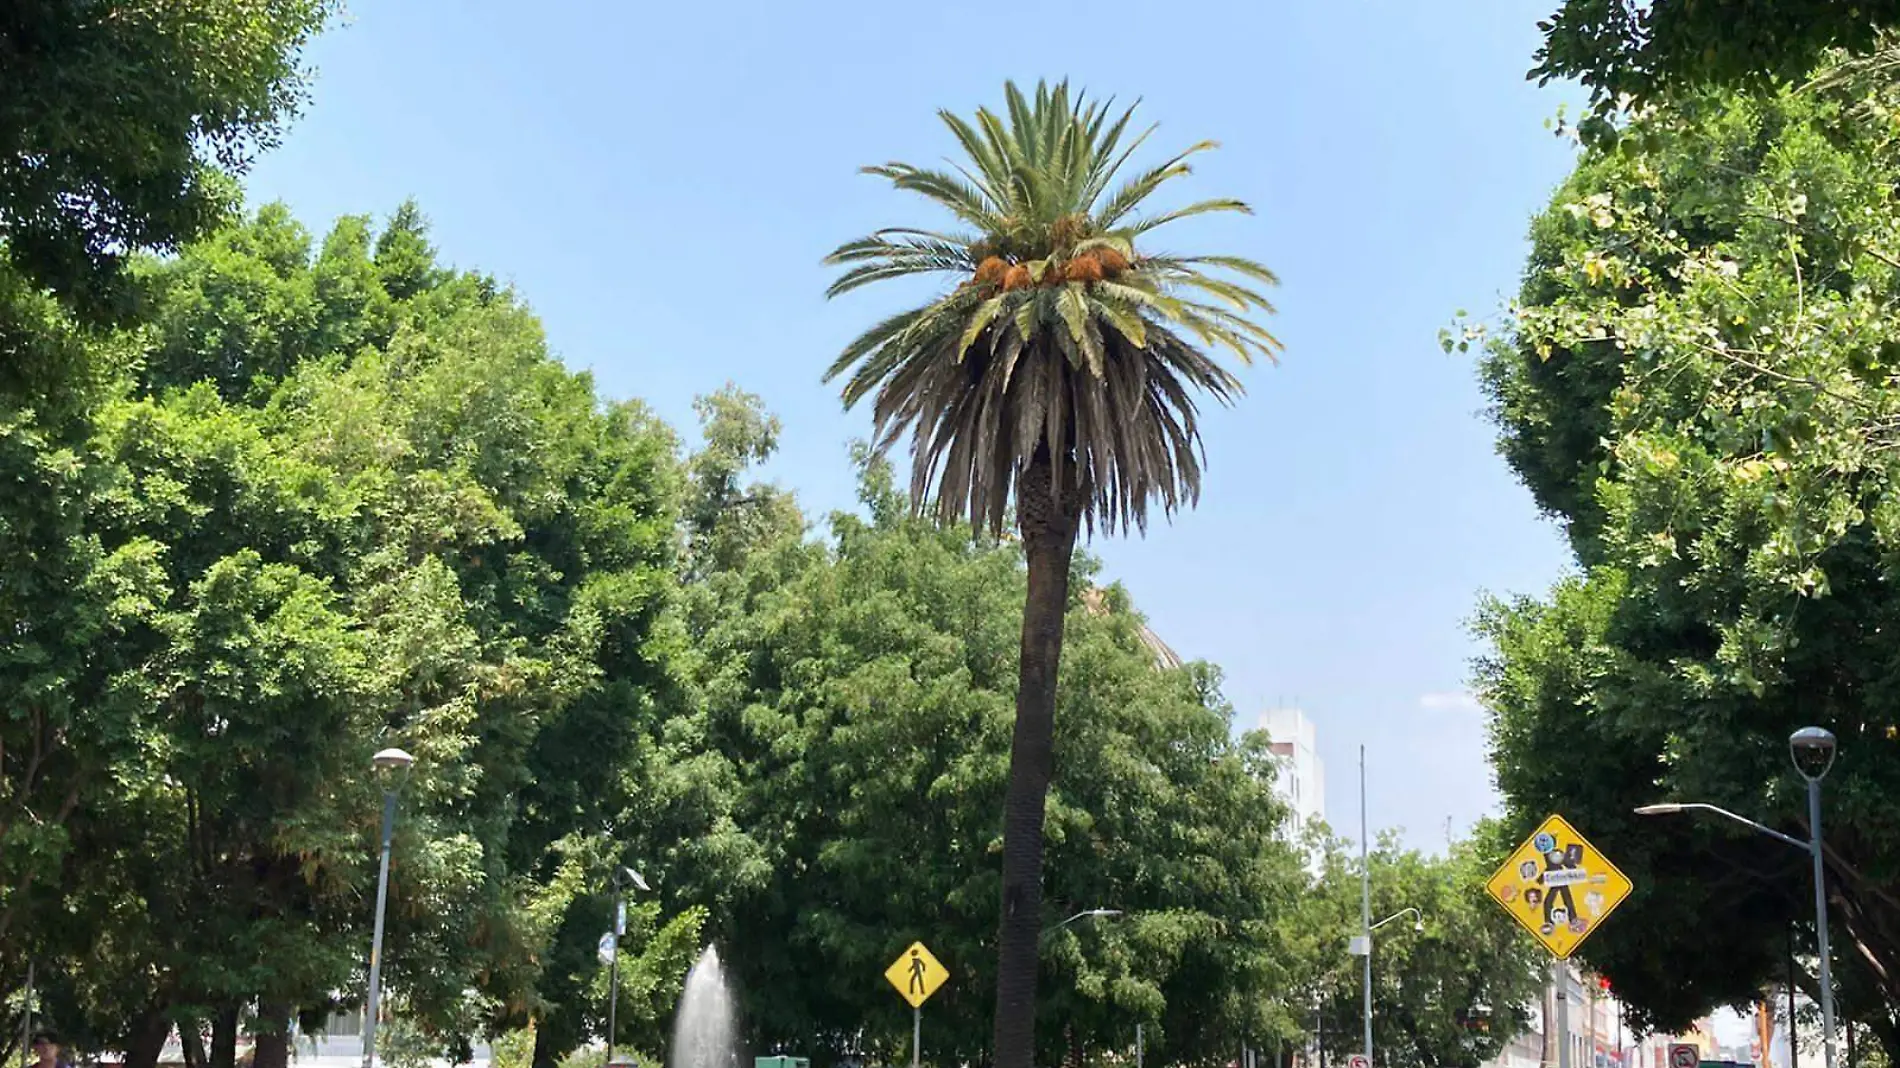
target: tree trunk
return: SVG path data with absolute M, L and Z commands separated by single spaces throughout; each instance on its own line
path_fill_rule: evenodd
M 1048 456 L 1040 452 L 1022 473 L 1017 486 L 1017 508 L 1028 573 L 1028 588 L 1022 623 L 1018 689 L 1004 821 L 1002 904 L 998 944 L 997 994 L 993 1027 L 994 1068 L 1033 1068 L 1041 911 L 1041 875 L 1046 794 L 1053 777 L 1053 740 L 1056 687 L 1068 597 L 1071 560 L 1079 527 L 1079 494 L 1066 486 L 1060 500 L 1053 491 L 1053 474 Z
M 566 1051 L 556 1048 L 553 1032 L 553 1028 L 542 1026 L 533 1029 L 535 1040 L 531 1058 L 531 1068 L 556 1068 Z
M 290 1007 L 281 1003 L 260 1001 L 253 1046 L 253 1068 L 288 1068 L 290 1049 Z
M 187 1068 L 209 1068 L 209 1058 L 204 1042 L 202 1021 L 194 1017 L 189 1019 L 179 1021 L 178 1026 L 181 1039 L 182 1057 Z
M 155 1068 L 171 1029 L 171 1021 L 162 1006 L 154 1006 L 143 1013 L 134 1021 L 125 1038 L 125 1055 L 124 1068 Z
M 221 1007 L 214 1018 L 209 1063 L 210 1068 L 235 1068 L 239 1010 L 236 1005 Z

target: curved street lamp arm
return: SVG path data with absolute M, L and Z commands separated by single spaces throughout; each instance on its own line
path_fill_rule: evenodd
M 1408 913 L 1413 914 L 1419 923 L 1422 923 L 1422 913 L 1415 907 L 1407 907 L 1371 925 L 1367 930 L 1376 930 L 1388 923 Z
M 1758 832 L 1805 851 L 1812 850 L 1812 843 L 1791 836 L 1733 812 L 1708 803 L 1690 802 L 1648 805 L 1637 808 L 1635 812 L 1640 815 L 1666 815 L 1689 811 L 1709 812 L 1748 827 Z

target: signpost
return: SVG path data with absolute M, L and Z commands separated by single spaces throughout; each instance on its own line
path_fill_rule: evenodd
M 885 978 L 913 1008 L 913 1051 L 912 1068 L 919 1068 L 921 1043 L 921 1006 L 948 980 L 948 972 L 921 942 L 915 942 L 884 971 Z
M 1693 1044 L 1679 1043 L 1671 1043 L 1668 1050 L 1669 1068 L 1698 1068 L 1701 1057 L 1699 1047 Z
M 1371 1061 L 1368 1057 L 1363 1054 L 1352 1054 L 1347 1059 L 1347 1068 L 1372 1068 Z
M 1562 964 L 1634 889 L 1629 879 L 1560 816 L 1552 814 L 1534 831 L 1487 881 L 1486 892 L 1552 954 L 1557 1003 L 1556 1030 L 1559 1068 L 1569 1068 L 1567 977 Z M 1673 1047 L 1671 1068 L 1683 1068 L 1675 1064 Z

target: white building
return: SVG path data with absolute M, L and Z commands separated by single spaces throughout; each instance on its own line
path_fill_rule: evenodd
M 1316 728 L 1300 709 L 1293 708 L 1268 709 L 1260 718 L 1260 726 L 1269 734 L 1272 750 L 1280 762 L 1274 788 L 1291 811 L 1287 830 L 1295 837 L 1300 836 L 1311 822 L 1325 820 L 1325 785 L 1323 764 L 1317 752 Z

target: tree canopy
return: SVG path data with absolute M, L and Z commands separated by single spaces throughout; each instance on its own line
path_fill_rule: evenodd
M 1362 1050 L 1363 984 L 1360 959 L 1344 952 L 1348 938 L 1359 933 L 1361 918 L 1361 872 L 1370 869 L 1372 922 L 1389 921 L 1374 934 L 1373 1007 L 1375 1061 L 1404 1068 L 1475 1068 L 1492 1060 L 1530 1021 L 1529 1009 L 1544 985 L 1545 953 L 1486 894 L 1482 885 L 1492 869 L 1487 833 L 1455 844 L 1441 857 L 1402 847 L 1392 834 L 1381 835 L 1362 868 L 1357 846 L 1322 832 L 1309 843 L 1313 863 L 1297 907 L 1286 917 L 1283 953 L 1292 964 L 1290 1008 L 1314 1033 L 1329 1057 L 1339 1061 Z
M 188 0 L 76 3 L 66 0 L 13 0 L 0 15 L 0 236 L 10 260 L 22 273 L 96 311 L 108 303 L 125 308 L 110 283 L 128 251 L 172 248 L 211 229 L 237 202 L 229 176 L 242 171 L 260 148 L 268 147 L 304 99 L 300 49 L 333 15 L 337 0 Z
M 728 508 L 717 514 L 749 536 L 682 594 L 699 718 L 680 732 L 702 733 L 707 754 L 693 772 L 737 797 L 725 849 L 747 856 L 723 929 L 742 996 L 754 1046 L 820 1056 L 895 1055 L 908 1040 L 908 1015 L 880 974 L 910 940 L 923 939 L 954 973 L 932 1004 L 926 1054 L 940 1060 L 983 1058 L 990 1035 L 1002 797 L 1007 775 L 1016 623 L 1027 581 L 1020 547 L 914 520 L 882 460 L 861 453 L 861 513 L 832 516 L 825 541 L 811 540 L 778 489 L 735 484 L 743 468 L 716 467 Z M 1236 741 L 1209 667 L 1160 668 L 1124 595 L 1110 591 L 1099 614 L 1078 598 L 1069 606 L 1074 643 L 1064 668 L 1057 776 L 1049 818 L 1049 923 L 1095 907 L 1124 913 L 1074 924 L 1043 939 L 1043 1056 L 1053 1061 L 1072 1048 L 1128 1050 L 1140 1019 L 1156 1057 L 1199 1063 L 1246 1040 L 1264 1044 L 1299 1034 L 1277 996 L 1286 973 L 1277 953 L 1278 923 L 1299 891 L 1296 855 L 1283 839 L 1261 739 Z M 709 404 L 708 447 L 728 456 L 764 456 L 771 431 L 753 401 L 727 392 Z M 719 531 L 695 533 L 727 555 L 736 544 Z
M 1787 740 L 1794 728 L 1819 723 L 1840 735 L 1840 760 L 1826 782 L 1829 871 L 1843 1009 L 1895 1050 L 1900 914 L 1894 907 L 1900 721 L 1891 697 L 1897 654 L 1892 600 L 1900 506 L 1894 491 L 1900 253 L 1893 128 L 1891 87 L 1859 85 L 1850 93 L 1780 91 L 1766 96 L 1707 90 L 1636 114 L 1621 147 L 1591 149 L 1536 224 L 1523 292 L 1483 361 L 1507 458 L 1542 506 L 1564 523 L 1581 569 L 1544 597 L 1489 602 L 1479 624 L 1493 647 L 1478 676 L 1491 709 L 1494 768 L 1519 832 L 1550 810 L 1564 811 L 1635 879 L 1638 894 L 1582 951 L 1647 1025 L 1675 1029 L 1716 1004 L 1745 1002 L 1785 971 L 1791 945 L 1813 946 L 1812 903 L 1806 859 L 1783 844 L 1717 819 L 1636 817 L 1634 806 L 1664 800 L 1712 802 L 1803 837 L 1805 789 L 1789 763 Z M 1701 950 L 1710 930 L 1722 931 L 1722 953 Z
M 550 357 L 531 313 L 488 279 L 434 268 L 414 209 L 400 211 L 372 245 L 367 219 L 343 219 L 318 250 L 279 207 L 134 272 L 151 309 L 148 323 L 111 331 L 81 327 L 20 284 L 7 312 L 40 339 L 28 355 L 60 363 L 73 397 L 6 394 L 6 461 L 23 494 L 0 525 L 7 552 L 0 576 L 13 635 L 0 676 L 7 711 L 0 723 L 0 939 L 6 958 L 85 963 L 40 971 L 74 1034 L 125 1042 L 150 1021 L 215 1016 L 225 1059 L 240 1006 L 257 1005 L 264 1034 L 355 986 L 363 951 L 377 792 L 367 755 L 388 743 L 414 751 L 392 897 L 390 975 L 411 1013 L 446 1037 L 547 1012 L 533 960 L 577 899 L 598 899 L 572 870 L 619 806 L 618 770 L 660 718 L 661 658 L 651 633 L 672 591 L 679 482 L 673 435 L 636 404 L 608 404 Z
M 1649 0 L 1565 0 L 1540 26 L 1546 37 L 1531 75 L 1544 80 L 1578 77 L 1601 103 L 1610 107 L 1627 95 L 1647 102 L 1675 90 L 1691 92 L 1712 86 L 1774 89 L 1804 79 L 1829 48 L 1860 54 L 1873 48 L 1882 32 L 1900 27 L 1900 4 L 1890 0 Z
M 532 1061 L 545 1068 L 604 1032 L 607 989 L 594 944 L 612 921 L 606 872 L 637 863 L 656 888 L 633 901 L 622 974 L 621 1042 L 656 1052 L 685 968 L 705 939 L 728 945 L 757 1042 L 832 1057 L 899 1046 L 906 1023 L 877 974 L 908 938 L 924 937 L 956 971 L 931 1039 L 945 1056 L 981 1057 L 987 1033 L 1018 621 L 1029 582 L 1021 544 L 915 519 L 882 460 L 861 452 L 862 511 L 832 516 L 816 538 L 789 492 L 748 480 L 779 432 L 757 399 L 730 387 L 702 399 L 695 451 L 635 402 L 609 402 L 550 356 L 531 312 L 492 279 L 439 266 L 418 211 L 340 219 L 320 242 L 273 204 L 127 273 L 142 295 L 138 322 L 89 326 L 9 268 L 0 312 L 26 343 L 6 367 L 0 458 L 19 495 L 0 520 L 0 588 L 15 636 L 0 667 L 7 714 L 0 722 L 0 956 L 36 960 L 45 1009 L 75 1040 L 150 1064 L 171 1025 L 212 1023 L 211 1064 L 233 1064 L 239 1030 L 257 1032 L 259 1064 L 281 1063 L 292 1016 L 310 1025 L 361 989 L 379 791 L 368 753 L 398 743 L 419 757 L 402 793 L 385 975 L 403 1023 L 390 1040 L 455 1053 L 482 1036 L 533 1027 Z M 1056 932 L 1039 944 L 1045 1055 L 1127 1049 L 1141 1020 L 1153 1055 L 1186 1064 L 1304 1041 L 1306 1015 L 1283 995 L 1302 968 L 1289 926 L 1309 891 L 1270 789 L 1273 765 L 1260 736 L 1236 737 L 1214 668 L 1158 661 L 1124 592 L 1090 587 L 1096 565 L 1078 559 L 1059 712 L 1065 723 L 1049 807 L 1050 909 L 1121 911 Z

